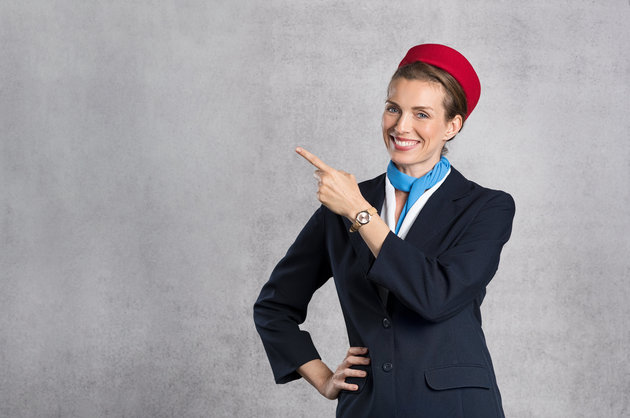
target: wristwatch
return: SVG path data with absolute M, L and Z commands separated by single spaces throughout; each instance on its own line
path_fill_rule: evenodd
M 356 232 L 360 227 L 369 223 L 373 215 L 378 213 L 374 207 L 370 207 L 369 209 L 361 211 L 357 214 L 354 222 L 350 228 L 348 232 Z

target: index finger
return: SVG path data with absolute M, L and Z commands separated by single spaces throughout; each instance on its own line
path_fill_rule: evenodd
M 347 352 L 347 356 L 354 355 L 360 355 L 364 354 L 368 352 L 368 348 L 366 347 L 352 346 L 354 347 L 350 347 Z
M 332 170 L 332 168 L 326 164 L 320 159 L 316 156 L 305 149 L 301 147 L 297 147 L 295 151 L 304 158 L 310 163 L 316 167 L 321 170 L 326 171 Z

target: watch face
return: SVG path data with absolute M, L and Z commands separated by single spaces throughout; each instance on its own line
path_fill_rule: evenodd
M 370 217 L 371 217 L 367 211 L 361 211 L 357 216 L 357 220 L 361 225 L 365 225 L 366 224 L 370 221 Z

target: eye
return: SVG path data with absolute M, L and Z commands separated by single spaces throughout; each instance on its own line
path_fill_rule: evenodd
M 429 117 L 426 113 L 422 112 L 419 112 L 415 115 L 419 118 L 424 119 L 422 118 L 427 118 Z
M 387 106 L 386 108 L 386 112 L 391 113 L 398 113 L 398 108 L 394 106 Z

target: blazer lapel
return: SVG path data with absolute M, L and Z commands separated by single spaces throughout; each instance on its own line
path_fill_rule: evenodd
M 471 182 L 466 179 L 455 169 L 451 167 L 451 172 L 444 182 L 432 196 L 428 200 L 420 212 L 416 220 L 411 227 L 406 237 L 406 241 L 411 242 L 420 247 L 437 233 L 449 224 L 457 215 L 460 210 L 459 205 L 453 203 L 469 194 L 473 188 Z
M 363 196 L 380 214 L 385 196 L 385 173 L 375 178 L 359 185 Z M 373 260 L 373 256 L 367 245 L 358 232 L 352 233 L 348 232 L 353 222 L 344 217 L 343 222 L 349 235 L 349 239 L 357 256 L 359 264 L 363 273 L 367 274 L 370 266 Z
M 451 172 L 444 182 L 429 199 L 423 208 L 406 236 L 405 240 L 411 242 L 419 248 L 437 233 L 450 223 L 461 209 L 456 201 L 470 194 L 473 184 L 452 166 Z M 377 209 L 380 214 L 385 196 L 385 173 L 375 178 L 359 185 L 362 194 L 371 205 Z M 349 235 L 349 239 L 357 256 L 363 274 L 367 274 L 374 258 L 366 244 L 358 233 L 352 233 L 348 231 L 353 222 L 344 217 L 343 222 Z

